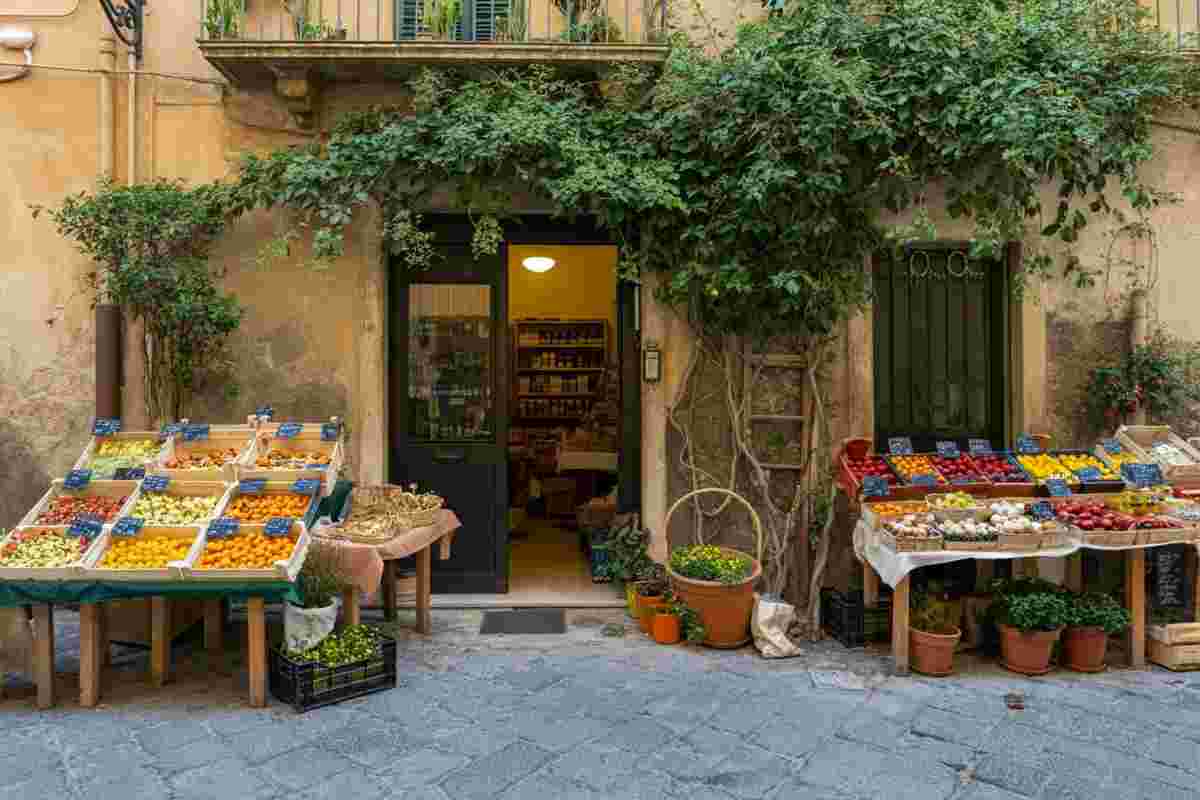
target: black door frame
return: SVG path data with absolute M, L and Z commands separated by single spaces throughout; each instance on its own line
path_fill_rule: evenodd
M 640 327 L 637 317 L 637 285 L 619 280 L 616 291 L 618 305 L 616 338 L 621 387 L 618 457 L 618 507 L 623 513 L 640 509 L 641 458 Z M 503 239 L 499 255 L 505 275 L 500 281 L 499 314 L 505 330 L 494 337 L 496 349 L 497 410 L 504 415 L 497 418 L 497 436 L 504 436 L 499 445 L 507 448 L 509 375 L 511 350 L 507 343 L 508 291 L 507 283 L 508 245 L 587 245 L 616 246 L 616 242 L 590 217 L 582 216 L 568 221 L 544 215 L 530 214 L 502 220 Z M 403 429 L 407 396 L 407 369 L 392 368 L 407 351 L 407 344 L 400 324 L 407 313 L 407 302 L 399 302 L 401 281 L 390 281 L 396 287 L 389 298 L 388 428 L 389 450 L 387 465 L 389 482 L 397 472 L 395 460 L 404 442 Z M 428 214 L 425 227 L 435 234 L 434 249 L 471 244 L 473 227 L 466 214 Z M 496 499 L 504 524 L 496 539 L 496 592 L 506 592 L 508 580 L 507 480 L 502 482 L 504 497 Z M 438 580 L 435 567 L 435 590 L 455 591 L 454 581 Z M 389 275 L 403 268 L 395 256 L 389 258 Z M 468 546 L 466 539 L 460 539 L 458 546 Z

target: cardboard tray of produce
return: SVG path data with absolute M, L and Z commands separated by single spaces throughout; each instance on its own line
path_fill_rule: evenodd
M 101 437 L 93 436 L 74 465 L 72 469 L 89 469 L 94 454 L 103 442 L 112 441 L 155 441 L 159 446 L 154 455 L 147 457 L 141 464 L 147 468 L 157 461 L 161 455 L 164 444 L 158 432 L 144 431 L 122 431 L 111 435 Z M 98 476 L 93 476 L 97 479 L 108 479 Z
M 311 529 L 315 522 L 315 517 L 320 501 L 320 492 L 308 496 L 309 500 L 302 516 L 296 519 L 307 529 Z M 265 480 L 262 491 L 255 494 L 272 495 L 293 494 L 292 486 L 296 481 Z M 227 514 L 234 501 L 243 493 L 239 482 L 231 485 L 227 502 L 224 504 L 222 514 Z M 265 521 L 254 522 L 248 521 L 241 524 L 246 525 L 264 524 Z M 253 479 L 250 475 L 244 479 Z M 311 478 L 318 481 L 320 478 Z
M 140 483 L 136 481 L 111 481 L 107 480 L 91 481 L 80 490 L 65 490 L 63 479 L 56 479 L 38 502 L 18 523 L 18 527 L 68 527 L 70 523 L 58 524 L 37 524 L 37 518 L 50 507 L 54 499 L 62 495 L 86 497 L 116 497 L 125 496 L 126 500 L 118 511 L 114 519 L 104 521 L 104 525 L 111 525 L 119 518 L 127 514 L 140 490 Z
M 896 552 L 919 552 L 944 550 L 941 536 L 922 538 L 902 537 L 898 538 L 885 531 L 879 531 L 880 542 L 883 546 Z
M 202 525 L 222 515 L 229 502 L 235 484 L 213 481 L 179 481 L 171 480 L 164 492 L 149 492 L 143 485 L 139 490 L 139 499 L 146 495 L 163 494 L 174 497 L 203 497 L 214 496 L 218 499 L 211 512 L 202 519 L 194 522 L 185 523 L 187 526 L 196 525 Z M 151 526 L 157 524 L 146 519 L 146 525 Z M 130 513 L 137 501 L 129 507 Z
M 92 580 L 129 582 L 146 581 L 163 581 L 178 580 L 182 573 L 182 568 L 189 566 L 188 560 L 194 551 L 194 544 L 197 538 L 203 535 L 203 528 L 199 526 L 180 526 L 176 527 L 156 526 L 145 526 L 131 538 L 142 538 L 159 535 L 188 540 L 189 550 L 184 559 L 170 562 L 163 567 L 144 569 L 118 568 L 103 568 L 98 566 L 112 543 L 114 535 L 111 529 L 105 531 L 95 542 L 84 559 L 81 572 L 83 578 Z
M 1116 430 L 1114 438 L 1139 461 L 1145 463 L 1156 463 L 1160 465 L 1164 478 L 1169 481 L 1180 480 L 1200 480 L 1200 452 L 1174 433 L 1169 426 L 1122 426 Z M 1152 455 L 1150 449 L 1157 442 L 1164 442 L 1173 446 L 1194 463 L 1185 465 L 1170 465 Z
M 253 442 L 253 431 L 248 428 L 243 431 L 214 431 L 210 429 L 209 436 L 203 439 L 188 441 L 175 434 L 168 439 L 155 462 L 147 470 L 147 474 L 166 475 L 173 480 L 194 481 L 212 481 L 231 482 L 236 480 L 238 464 L 244 459 Z M 167 466 L 170 461 L 178 456 L 232 448 L 237 451 L 228 462 L 219 467 L 200 469 L 180 469 Z
M 283 481 L 292 482 L 302 478 L 317 479 L 323 482 L 323 494 L 330 494 L 343 462 L 343 444 L 340 438 L 335 441 L 322 441 L 320 427 L 305 427 L 295 438 L 279 439 L 270 432 L 259 431 L 237 468 L 237 478 L 261 478 L 270 481 Z M 279 450 L 297 450 L 322 453 L 329 461 L 322 468 L 284 469 L 256 465 L 256 461 L 265 454 Z
M 297 536 L 297 540 L 288 559 L 276 561 L 272 568 L 262 569 L 233 568 L 229 569 L 201 569 L 196 567 L 208 543 L 207 531 L 202 529 L 186 559 L 172 566 L 180 579 L 200 581 L 294 581 L 304 562 L 311 540 L 311 535 L 305 525 L 296 520 L 292 527 L 292 533 Z M 239 535 L 244 532 L 262 532 L 264 525 L 256 524 L 239 525 Z
M 0 566 L 0 579 L 19 581 L 62 581 L 76 579 L 82 576 L 84 564 L 95 545 L 94 541 L 80 556 L 75 563 L 61 567 L 30 567 Z M 65 528 L 58 526 L 27 526 L 16 528 L 0 539 L 0 549 L 7 545 L 12 537 L 21 531 L 40 530 L 48 530 L 58 533 L 65 533 Z

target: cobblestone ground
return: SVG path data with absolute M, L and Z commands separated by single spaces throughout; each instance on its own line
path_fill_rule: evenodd
M 826 642 L 809 646 L 799 659 L 765 662 L 750 651 L 726 652 L 654 646 L 629 626 L 618 636 L 616 611 L 575 615 L 566 636 L 478 636 L 479 612 L 437 611 L 432 638 L 404 634 L 397 689 L 299 716 L 275 701 L 268 710 L 251 710 L 243 704 L 244 677 L 235 661 L 213 666 L 178 649 L 176 683 L 156 692 L 138 680 L 145 656 L 125 652 L 99 709 L 78 709 L 67 681 L 58 709 L 37 713 L 28 694 L 0 703 L 0 798 L 210 798 L 224 800 L 315 798 L 470 800 L 477 798 L 589 798 L 841 800 L 1014 800 L 1020 798 L 1119 800 L 1200 798 L 1200 678 L 1160 671 L 1115 671 L 1082 680 L 1061 672 L 1046 679 L 1022 680 L 990 668 L 943 680 L 891 677 L 884 657 Z M 61 669 L 77 666 L 71 615 L 59 615 Z M 1014 688 L 1026 692 L 1026 710 L 1009 711 L 1003 696 Z

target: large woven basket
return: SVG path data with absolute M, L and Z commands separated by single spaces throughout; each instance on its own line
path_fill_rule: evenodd
M 365 544 L 381 544 L 412 529 L 434 525 L 445 501 L 439 498 L 437 507 L 415 513 L 404 509 L 403 496 L 409 492 L 401 486 L 379 485 L 355 487 L 347 501 L 348 512 L 340 525 L 321 528 L 314 533 L 323 538 L 336 539 Z

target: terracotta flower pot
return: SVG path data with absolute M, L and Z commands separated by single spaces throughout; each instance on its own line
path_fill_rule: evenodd
M 1095 626 L 1086 627 L 1068 627 L 1063 634 L 1063 660 L 1068 668 L 1075 671 L 1089 673 L 1101 672 L 1106 669 L 1105 658 L 1108 638 L 1102 627 Z
M 963 633 L 956 627 L 954 633 L 945 635 L 926 632 L 913 628 L 909 628 L 911 665 L 912 669 L 922 674 L 933 676 L 946 676 L 954 673 L 954 653 Z
M 741 582 L 733 584 L 691 579 L 676 574 L 668 566 L 668 573 L 675 593 L 682 603 L 696 611 L 707 632 L 707 637 L 703 643 L 714 648 L 730 649 L 742 646 L 750 640 L 750 621 L 754 603 L 753 587 L 762 572 L 760 563 L 744 553 L 727 548 L 720 548 L 728 554 L 750 558 L 752 569 L 750 576 Z
M 652 627 L 654 618 L 660 609 L 666 605 L 665 601 L 662 595 L 654 596 L 639 596 L 638 601 L 639 626 L 643 632 L 649 635 L 652 631 Z
M 679 643 L 681 636 L 681 622 L 679 617 L 670 613 L 656 613 L 653 618 L 652 633 L 654 639 L 658 644 L 669 645 Z
M 1054 644 L 1059 638 L 1063 628 L 1052 631 L 1037 631 L 1023 632 L 1016 628 L 1006 625 L 1000 625 L 1001 651 L 1001 664 L 1008 670 L 1027 675 L 1042 675 L 1051 671 L 1050 660 Z

